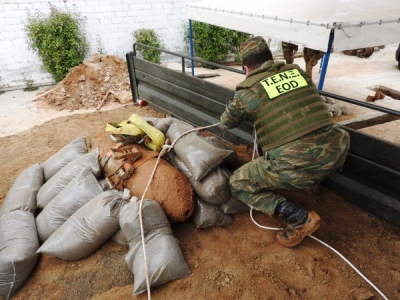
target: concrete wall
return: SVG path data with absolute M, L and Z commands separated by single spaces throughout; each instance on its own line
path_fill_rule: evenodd
M 181 53 L 185 52 L 183 39 L 184 33 L 184 24 L 189 24 L 185 14 L 185 3 L 196 0 L 60 0 L 56 1 L 42 0 L 34 0 L 4 1 L 0 0 L 0 91 L 20 88 L 26 86 L 26 80 L 33 80 L 35 85 L 44 85 L 54 83 L 49 73 L 42 69 L 42 64 L 38 56 L 33 51 L 28 49 L 24 27 L 27 21 L 28 13 L 33 14 L 38 11 L 47 14 L 49 11 L 50 3 L 56 7 L 74 9 L 86 18 L 86 36 L 90 44 L 89 56 L 101 48 L 103 53 L 115 55 L 125 59 L 125 54 L 131 50 L 134 40 L 132 34 L 136 29 L 147 28 L 154 29 L 159 35 L 167 50 Z M 163 61 L 173 60 L 172 56 L 162 56 Z

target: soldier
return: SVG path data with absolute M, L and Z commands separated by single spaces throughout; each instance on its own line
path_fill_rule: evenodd
M 309 188 L 317 185 L 331 174 L 343 166 L 349 147 L 349 134 L 334 122 L 310 77 L 296 64 L 287 65 L 282 61 L 275 62 L 265 40 L 261 37 L 253 37 L 242 43 L 238 52 L 246 73 L 246 79 L 237 86 L 234 96 L 228 103 L 220 118 L 223 128 L 234 128 L 244 121 L 253 121 L 257 137 L 258 145 L 263 150 L 263 155 L 237 169 L 230 177 L 230 187 L 232 195 L 245 203 L 250 207 L 271 216 L 281 216 L 286 224 L 285 228 L 276 235 L 277 242 L 286 247 L 295 247 L 307 236 L 313 233 L 320 225 L 320 217 L 316 212 L 310 211 L 278 193 L 278 189 L 292 190 Z
M 303 52 L 305 63 L 306 69 L 305 67 L 305 71 L 312 79 L 312 70 L 315 65 L 317 65 L 319 60 L 324 56 L 325 52 L 317 50 L 312 49 L 310 48 L 304 47 Z
M 294 61 L 294 56 L 298 51 L 298 45 L 286 42 L 282 42 L 282 49 L 284 58 L 286 62 L 286 64 L 292 64 Z

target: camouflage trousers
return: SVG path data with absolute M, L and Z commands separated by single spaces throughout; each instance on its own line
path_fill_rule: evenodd
M 286 62 L 286 64 L 292 64 L 294 61 L 294 52 L 298 50 L 298 46 L 297 45 L 285 42 L 282 42 L 282 50 L 284 58 Z
M 235 171 L 230 178 L 230 187 L 232 195 L 245 203 L 252 208 L 263 212 L 269 215 L 273 215 L 276 206 L 286 198 L 273 191 L 279 189 L 295 190 L 309 188 L 317 185 L 335 171 L 342 168 L 350 145 L 350 138 L 349 133 L 337 125 L 332 125 L 321 129 L 300 138 L 294 141 L 273 149 L 267 151 L 263 157 L 260 157 L 244 165 Z
M 305 71 L 311 78 L 312 76 L 312 70 L 315 65 L 317 65 L 319 60 L 323 57 L 325 53 L 321 51 L 308 48 L 304 47 L 303 52 L 306 68 L 305 67 Z
M 294 61 L 294 52 L 291 50 L 285 50 L 284 48 L 283 53 L 283 55 L 286 62 L 286 64 L 292 64 Z

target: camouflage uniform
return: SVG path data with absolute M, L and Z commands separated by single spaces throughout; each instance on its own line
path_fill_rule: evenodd
M 369 47 L 365 48 L 362 48 L 350 50 L 344 50 L 343 53 L 347 55 L 356 56 L 362 58 L 367 58 L 371 56 L 374 52 L 374 47 Z
M 353 50 L 355 49 L 351 50 L 344 50 L 343 52 L 345 55 L 354 56 L 356 55 L 357 50 Z
M 319 130 L 282 146 L 269 150 L 262 156 L 244 165 L 233 173 L 230 179 L 231 193 L 236 197 L 254 209 L 272 215 L 278 203 L 286 199 L 273 191 L 277 189 L 283 189 L 292 190 L 308 188 L 317 185 L 335 171 L 341 168 L 345 160 L 349 145 L 349 135 L 342 130 L 338 125 L 333 125 Z
M 317 65 L 319 60 L 323 57 L 325 53 L 322 51 L 312 49 L 304 47 L 303 52 L 306 68 L 305 67 L 305 71 L 311 78 L 312 76 L 312 70 L 315 65 Z
M 294 55 L 298 50 L 298 45 L 286 42 L 282 42 L 282 49 L 284 58 L 287 64 L 292 64 L 294 61 Z
M 325 126 L 271 149 L 267 147 L 262 156 L 242 166 L 233 173 L 230 178 L 230 186 L 232 195 L 244 202 L 249 206 L 270 215 L 274 214 L 275 210 L 279 203 L 287 200 L 282 196 L 274 191 L 278 189 L 300 189 L 307 188 L 317 185 L 331 174 L 342 167 L 349 148 L 349 134 L 331 121 L 333 125 Z M 226 128 L 233 128 L 237 126 L 243 121 L 250 121 L 257 123 L 258 119 L 254 118 L 261 106 L 259 96 L 250 88 L 237 90 L 232 100 L 228 102 L 225 110 L 221 116 L 221 125 Z M 259 75 L 261 69 L 267 70 L 271 74 L 277 73 L 284 63 L 269 61 L 246 76 L 246 80 L 251 77 Z M 240 53 L 242 59 L 253 53 L 257 53 L 257 45 L 252 44 L 250 51 Z M 308 89 L 316 90 L 312 97 L 320 97 L 310 78 Z M 262 131 L 257 132 L 258 141 L 263 138 Z M 269 101 L 274 103 L 279 100 L 270 99 Z M 288 92 L 290 95 L 297 92 Z M 277 120 L 271 120 L 272 124 Z M 303 88 L 296 91 L 306 90 Z M 260 48 L 266 46 L 261 44 Z

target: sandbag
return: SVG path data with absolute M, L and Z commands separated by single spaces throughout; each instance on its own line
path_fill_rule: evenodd
M 217 168 L 200 181 L 195 181 L 193 178 L 189 179 L 193 187 L 197 194 L 202 200 L 215 205 L 221 205 L 227 202 L 231 198 L 231 194 L 229 184 L 229 174 L 226 169 L 221 167 L 217 167 Z
M 189 180 L 193 177 L 189 169 L 185 164 L 176 154 L 172 148 L 170 151 L 169 151 L 165 154 L 165 158 L 173 167 L 177 169 L 185 175 Z
M 142 206 L 143 232 L 145 241 L 145 246 L 150 286 L 155 286 L 191 275 L 191 271 L 185 261 L 177 240 L 173 235 L 171 227 L 165 214 L 162 208 L 158 202 L 150 199 L 144 199 Z M 141 235 L 141 231 L 139 215 L 140 201 L 135 201 L 124 205 L 121 209 L 119 220 L 120 226 L 129 243 L 130 249 L 125 258 L 128 267 L 134 275 L 134 294 L 138 294 L 147 290 L 145 268 Z
M 224 162 L 224 165 L 231 168 L 236 168 L 239 164 L 239 160 L 237 154 L 234 150 L 234 149 L 230 147 L 221 140 L 218 138 L 214 136 L 205 136 L 204 139 L 211 144 L 219 148 L 232 151 L 227 157 Z
M 250 207 L 243 202 L 236 198 L 232 196 L 227 202 L 221 205 L 220 206 L 220 207 L 224 213 L 228 214 L 232 214 L 238 212 L 249 211 L 250 209 Z
M 56 153 L 44 161 L 41 165 L 43 170 L 44 176 L 45 181 L 49 180 L 50 178 L 70 162 L 76 158 L 82 155 L 87 153 L 86 138 L 84 137 L 79 137 L 74 140 L 65 146 L 60 150 Z
M 36 199 L 37 193 L 44 183 L 44 178 L 43 171 L 39 163 L 36 163 L 28 168 L 21 172 L 13 183 L 8 191 L 4 201 L 0 209 L 0 216 L 8 212 L 21 209 L 23 210 L 27 210 L 33 213 L 35 212 L 37 206 Z
M 153 178 L 144 198 L 150 198 L 160 203 L 170 222 L 182 222 L 188 219 L 194 211 L 194 194 L 192 186 L 184 174 L 180 172 L 165 160 L 160 158 Z M 102 176 L 117 179 L 117 176 L 112 176 L 118 169 L 133 170 L 133 173 L 126 179 L 122 180 L 119 188 L 129 188 L 131 195 L 141 199 L 144 192 L 148 184 L 157 161 L 158 152 L 150 150 L 142 145 L 134 144 L 131 146 L 141 153 L 141 157 L 132 163 L 128 161 L 123 161 L 107 155 L 113 147 L 118 146 L 109 137 L 108 133 L 102 132 L 92 139 L 92 147 L 99 148 L 103 174 Z
M 101 178 L 103 179 L 99 179 L 98 182 L 101 187 L 103 190 L 104 191 L 109 190 L 110 188 L 105 178 Z
M 231 194 L 229 184 L 229 180 L 230 172 L 225 168 L 219 166 L 210 173 L 204 178 L 200 181 L 196 181 L 192 175 L 189 169 L 181 159 L 177 156 L 173 150 L 172 150 L 167 153 L 167 157 L 171 164 L 173 165 L 187 176 L 195 192 L 202 200 L 215 205 L 221 205 L 227 202 L 231 198 Z
M 233 219 L 231 215 L 225 214 L 219 206 L 208 203 L 202 200 L 198 197 L 195 197 L 196 204 L 194 213 L 191 217 L 191 219 L 196 228 L 208 228 L 216 226 L 225 226 L 233 223 Z
M 98 159 L 99 153 L 98 148 L 88 153 L 80 156 L 70 162 L 60 170 L 43 185 L 38 192 L 37 197 L 37 206 L 42 209 L 54 198 L 60 193 L 62 189 L 86 167 L 89 166 L 93 174 L 98 178 L 100 177 L 101 171 Z
M 119 224 L 118 217 L 120 209 L 124 202 L 122 199 L 121 193 L 115 190 L 110 190 L 101 193 L 92 200 L 83 206 L 78 210 L 50 236 L 42 246 L 38 249 L 37 253 L 46 253 L 68 261 L 74 261 L 82 259 L 93 253 L 119 229 Z
M 120 228 L 111 238 L 113 241 L 119 245 L 126 247 L 129 247 L 129 243 L 128 243 L 126 238 L 122 230 Z
M 150 117 L 143 117 L 143 119 L 149 123 L 151 125 L 159 130 L 164 134 L 166 134 L 171 124 L 178 120 L 178 119 L 171 117 L 162 118 Z
M 225 161 L 226 159 L 232 152 L 231 150 L 222 149 L 213 145 L 208 142 L 201 136 L 196 131 L 188 133 L 182 136 L 181 135 L 194 127 L 182 121 L 177 121 L 171 124 L 166 135 L 168 139 L 170 139 L 172 143 L 176 142 L 173 149 L 178 156 L 185 164 L 189 169 L 192 175 L 196 181 L 200 181 L 211 172 Z
M 103 191 L 96 178 L 93 174 L 90 167 L 85 167 L 75 178 L 70 181 L 67 185 L 37 216 L 36 221 L 37 229 L 40 241 L 43 242 L 47 240 L 63 223 L 79 209 L 98 195 L 103 192 Z
M 30 211 L 20 210 L 16 210 L 6 213 L 0 217 L 0 296 L 7 300 L 20 289 L 26 281 L 34 268 L 38 255 L 35 253 L 39 246 L 34 217 Z

